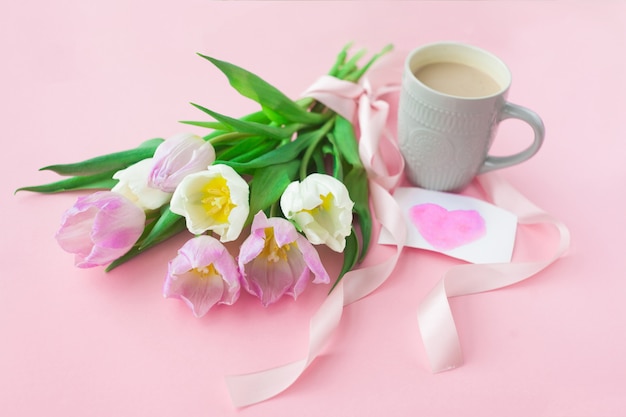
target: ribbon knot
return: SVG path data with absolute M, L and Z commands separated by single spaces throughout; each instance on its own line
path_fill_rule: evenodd
M 368 178 L 376 182 L 389 191 L 393 189 L 401 179 L 404 168 L 404 160 L 398 148 L 397 143 L 386 131 L 389 113 L 389 103 L 384 98 L 387 94 L 399 91 L 399 77 L 388 77 L 395 71 L 390 71 L 391 61 L 383 61 L 382 65 L 373 67 L 359 84 L 343 80 L 327 75 L 322 76 L 305 91 L 302 96 L 314 98 L 358 127 L 359 135 L 359 155 L 364 166 L 368 173 Z M 390 148 L 387 164 L 379 154 L 381 140 L 386 140 Z M 393 173 L 389 173 L 387 166 L 392 166 L 396 168 Z

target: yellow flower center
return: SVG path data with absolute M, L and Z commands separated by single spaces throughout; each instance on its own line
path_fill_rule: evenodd
M 308 209 L 302 210 L 314 216 L 322 211 L 328 211 L 331 209 L 334 196 L 331 194 L 333 193 L 329 193 L 325 195 L 320 194 L 320 199 L 322 200 L 321 204 L 320 204 L 312 209 Z
M 261 252 L 261 256 L 265 257 L 268 262 L 276 262 L 287 259 L 287 253 L 295 243 L 292 243 L 281 246 L 278 245 L 275 239 L 274 233 L 274 229 L 271 227 L 265 229 L 265 243 L 263 251 Z
M 213 277 L 220 276 L 220 275 L 216 270 L 213 264 L 209 264 L 208 266 L 204 266 L 196 268 L 195 267 L 192 271 L 196 274 L 199 279 L 204 280 L 210 279 Z
M 231 201 L 230 194 L 226 179 L 222 177 L 217 177 L 210 180 L 203 189 L 205 197 L 200 200 L 208 216 L 213 218 L 220 223 L 227 223 L 231 211 L 236 205 Z

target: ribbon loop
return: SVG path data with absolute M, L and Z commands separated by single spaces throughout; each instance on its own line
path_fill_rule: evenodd
M 539 208 L 527 199 L 517 190 L 493 173 L 478 176 L 477 181 L 494 204 L 507 209 L 518 216 L 518 223 L 527 225 L 542 224 L 554 227 L 559 235 L 558 247 L 548 259 L 530 262 L 494 264 L 470 264 L 458 265 L 448 270 L 419 306 L 417 315 L 424 346 L 433 372 L 440 372 L 458 367 L 463 361 L 459 339 L 449 304 L 449 298 L 494 290 L 515 284 L 533 276 L 547 267 L 563 255 L 569 247 L 570 237 L 569 231 L 564 224 Z
M 328 75 L 324 75 L 312 84 L 302 95 L 304 97 L 311 97 L 322 103 L 336 113 L 350 121 L 354 122 L 357 116 L 357 99 L 364 93 L 364 88 L 360 85 Z

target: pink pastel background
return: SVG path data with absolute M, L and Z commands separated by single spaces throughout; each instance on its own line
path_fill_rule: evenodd
M 79 0 L 43 1 L 27 0 L 2 4 L 0 32 L 1 51 L 2 187 L 0 302 L 0 414 L 8 416 L 445 416 L 626 416 L 626 304 L 625 207 L 626 163 L 626 2 L 251 2 Z M 247 294 L 233 307 L 219 307 L 197 320 L 181 302 L 162 299 L 161 290 L 167 262 L 186 238 L 181 236 L 112 272 L 74 269 L 72 256 L 61 251 L 53 237 L 63 211 L 75 201 L 77 194 L 46 196 L 12 192 L 18 187 L 57 179 L 51 173 L 37 172 L 40 166 L 77 160 L 132 147 L 146 139 L 191 130 L 176 121 L 203 118 L 190 101 L 236 117 L 257 107 L 235 94 L 222 75 L 194 53 L 200 52 L 244 66 L 295 97 L 330 67 L 338 50 L 349 41 L 373 51 L 392 41 L 399 53 L 436 40 L 458 40 L 482 46 L 505 59 L 515 76 L 509 99 L 541 114 L 547 127 L 545 145 L 531 161 L 499 173 L 534 202 L 566 223 L 573 234 L 569 255 L 535 277 L 511 288 L 451 300 L 466 361 L 454 371 L 431 375 L 417 328 L 416 306 L 447 269 L 461 261 L 407 248 L 391 279 L 373 295 L 347 308 L 333 341 L 300 380 L 280 396 L 249 408 L 235 409 L 230 403 L 223 377 L 228 374 L 251 372 L 304 357 L 308 323 L 329 288 L 312 286 L 296 303 L 287 299 L 267 309 Z M 525 146 L 530 131 L 520 122 L 503 123 L 495 149 L 500 154 Z M 329 270 L 337 272 L 339 257 L 323 251 Z

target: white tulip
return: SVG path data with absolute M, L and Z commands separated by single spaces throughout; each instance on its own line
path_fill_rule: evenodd
M 136 163 L 122 170 L 116 172 L 112 178 L 120 181 L 110 190 L 119 193 L 123 195 L 144 210 L 154 210 L 160 208 L 170 200 L 172 193 L 168 193 L 148 185 L 148 180 L 153 164 L 153 158 L 147 158 Z
M 343 183 L 331 176 L 323 174 L 311 174 L 301 182 L 292 182 L 286 189 L 281 197 L 280 205 L 285 217 L 295 222 L 304 233 L 309 241 L 314 244 L 325 244 L 334 251 L 340 252 L 344 250 L 347 236 L 351 234 L 352 220 L 352 210 L 354 203 L 350 198 L 348 191 Z
M 219 235 L 222 243 L 237 239 L 243 228 L 249 212 L 249 187 L 246 181 L 227 165 L 218 164 L 210 166 L 207 170 L 188 175 L 183 179 L 174 192 L 170 205 L 171 211 L 185 217 L 188 230 L 194 234 L 201 234 L 209 230 Z

